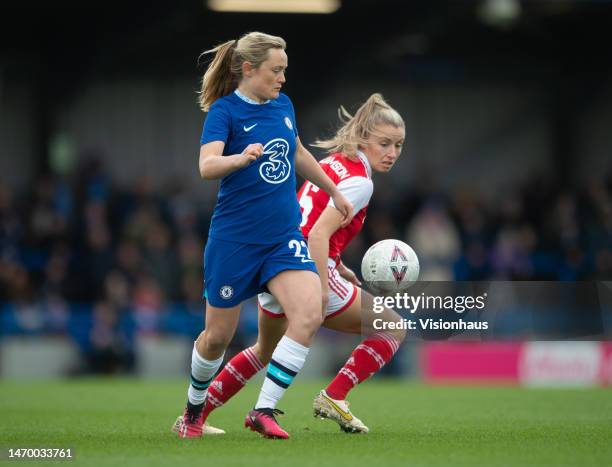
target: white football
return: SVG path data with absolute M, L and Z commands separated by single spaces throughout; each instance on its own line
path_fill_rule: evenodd
M 409 287 L 419 278 L 419 260 L 413 249 L 404 242 L 394 239 L 387 239 L 378 242 L 370 247 L 363 257 L 361 267 L 362 276 L 367 285 L 377 293 L 391 293 L 403 291 Z

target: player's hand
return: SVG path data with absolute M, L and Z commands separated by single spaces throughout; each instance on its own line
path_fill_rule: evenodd
M 341 265 L 337 268 L 339 275 L 349 282 L 350 282 L 357 286 L 361 286 L 362 285 L 357 276 L 351 269 L 347 267 L 342 264 L 339 264 Z
M 263 155 L 264 149 L 262 144 L 258 143 L 254 143 L 247 146 L 239 156 L 238 161 L 238 167 L 240 168 L 245 167 Z
M 338 190 L 335 190 L 331 197 L 332 197 L 334 204 L 336 208 L 343 216 L 342 220 L 341 227 L 345 227 L 349 224 L 353 217 L 353 207 L 349 200 Z

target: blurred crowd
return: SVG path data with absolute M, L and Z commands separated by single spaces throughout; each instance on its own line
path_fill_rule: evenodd
M 5 301 L 31 302 L 45 299 L 81 302 L 104 301 L 118 307 L 130 307 L 146 320 L 146 316 L 163 307 L 165 303 L 180 302 L 201 309 L 203 251 L 215 199 L 197 199 L 178 183 L 155 189 L 145 178 L 126 188 L 116 187 L 99 160 L 92 160 L 82 166 L 71 179 L 43 175 L 19 191 L 14 191 L 5 183 L 0 183 L 0 297 Z M 595 182 L 576 189 L 562 189 L 549 180 L 535 178 L 491 203 L 468 191 L 445 193 L 434 192 L 424 183 L 398 195 L 397 188 L 377 184 L 363 233 L 345 253 L 345 262 L 357 268 L 362 254 L 371 243 L 386 238 L 399 238 L 411 245 L 421 260 L 421 280 L 609 280 L 612 274 L 612 179 Z
M 369 209 L 362 245 L 357 245 L 357 267 L 361 253 L 372 243 L 385 238 L 400 238 L 413 247 L 420 261 L 421 269 L 420 280 L 443 281 L 515 280 L 538 281 L 610 280 L 612 276 L 612 177 L 573 188 L 564 187 L 545 177 L 536 176 L 506 193 L 497 193 L 485 199 L 477 193 L 466 189 L 443 193 L 432 189 L 435 183 L 425 181 L 398 196 L 396 188 L 375 183 L 374 197 Z
M 117 352 L 116 360 L 129 368 L 132 333 L 154 333 L 160 331 L 161 316 L 174 316 L 163 330 L 198 334 L 202 324 L 202 255 L 215 199 L 199 199 L 176 182 L 157 188 L 142 178 L 129 187 L 118 187 L 98 159 L 86 161 L 70 178 L 44 175 L 17 191 L 0 181 L 0 299 L 4 310 L 20 309 L 21 327 L 51 331 L 65 329 L 75 303 L 89 310 L 88 334 L 81 337 L 91 357 L 107 364 L 114 361 L 107 352 Z M 361 257 L 369 245 L 384 238 L 400 238 L 412 246 L 421 260 L 421 280 L 610 280 L 612 276 L 612 179 L 602 180 L 571 189 L 557 185 L 551 180 L 535 177 L 522 186 L 486 200 L 467 190 L 444 193 L 432 190 L 433 184 L 423 182 L 402 192 L 388 184 L 375 184 L 376 188 L 363 234 L 351 245 L 343 260 L 358 271 Z M 35 313 L 43 308 L 45 323 Z

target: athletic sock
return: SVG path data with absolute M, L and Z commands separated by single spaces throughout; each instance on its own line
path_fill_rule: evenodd
M 303 366 L 310 348 L 304 346 L 286 336 L 282 337 L 272 355 L 261 391 L 255 407 L 257 409 L 265 408 L 274 409 L 276 405 L 297 374 Z
M 223 355 L 215 360 L 207 360 L 198 353 L 195 343 L 192 352 L 191 373 L 191 380 L 188 392 L 188 408 L 190 407 L 194 410 L 200 410 L 205 399 L 208 386 L 223 361 Z
M 225 366 L 221 372 L 214 378 L 209 387 L 203 414 L 204 421 L 212 411 L 221 406 L 237 393 L 246 383 L 264 367 L 251 348 L 247 348 L 233 357 Z
M 391 335 L 384 333 L 379 333 L 364 339 L 355 349 L 345 364 L 340 370 L 334 379 L 326 389 L 327 394 L 332 398 L 338 400 L 344 400 L 351 389 L 377 372 L 388 362 L 389 362 L 398 349 L 400 344 Z

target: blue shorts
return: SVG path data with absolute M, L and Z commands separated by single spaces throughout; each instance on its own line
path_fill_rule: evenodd
M 286 237 L 284 241 L 276 244 L 268 245 L 246 244 L 209 238 L 204 251 L 204 296 L 212 306 L 223 308 L 227 308 L 235 306 L 247 299 L 267 290 L 266 286 L 267 282 L 284 270 L 305 270 L 317 273 L 315 263 L 310 257 L 306 242 L 299 230 Z

